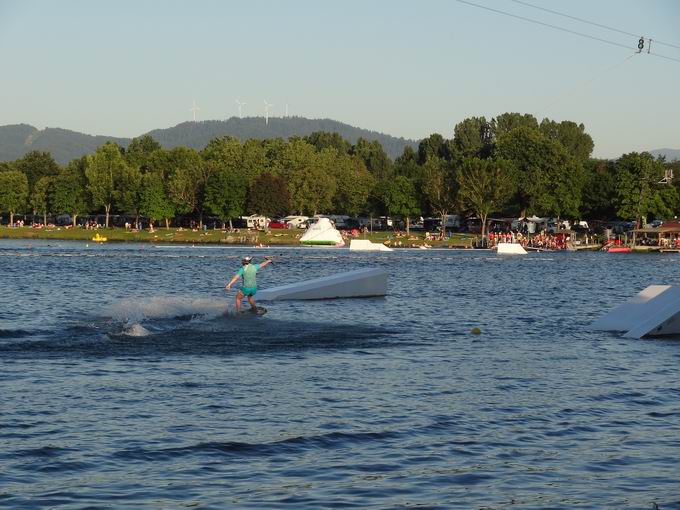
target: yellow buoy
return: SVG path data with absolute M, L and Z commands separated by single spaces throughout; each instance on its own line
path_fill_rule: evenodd
M 473 327 L 471 331 L 472 334 L 477 335 L 481 334 L 481 332 L 480 328 L 476 327 Z

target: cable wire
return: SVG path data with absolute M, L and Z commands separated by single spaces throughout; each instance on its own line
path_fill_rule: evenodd
M 664 55 L 652 52 L 648 52 L 648 54 L 658 57 L 674 61 L 680 63 L 680 59 Z
M 466 0 L 455 0 L 461 3 L 507 16 L 526 21 L 551 28 L 576 35 L 615 46 L 624 48 L 629 50 L 634 49 L 630 46 L 613 41 L 593 36 L 555 25 L 507 12 L 482 5 Z M 651 55 L 666 59 L 680 62 L 680 60 L 675 58 L 650 52 L 647 53 Z
M 590 21 L 585 19 L 573 16 L 529 3 L 522 0 L 510 0 L 516 3 L 547 12 L 553 14 L 564 17 L 594 26 L 637 38 L 641 34 L 636 34 Z M 680 46 L 674 44 L 662 42 L 651 37 L 647 37 L 647 39 L 651 39 L 654 43 L 675 48 L 680 49 Z
M 590 79 L 575 86 L 559 96 L 559 97 L 537 112 L 537 117 L 543 116 L 543 112 L 547 111 L 553 106 L 578 90 L 583 88 L 589 85 L 604 75 L 608 73 L 617 67 L 623 64 L 639 53 L 635 52 L 626 57 L 626 58 L 614 64 L 599 72 Z
M 483 9 L 501 14 L 533 23 L 584 37 L 627 49 L 633 49 L 630 46 L 586 34 L 561 27 L 529 18 L 496 9 L 471 2 L 467 0 L 456 0 L 460 3 Z

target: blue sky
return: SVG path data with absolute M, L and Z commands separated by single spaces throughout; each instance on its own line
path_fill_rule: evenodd
M 625 152 L 666 147 L 680 149 L 680 48 L 652 43 L 652 51 L 678 60 L 634 53 L 636 38 L 556 16 L 509 0 L 475 0 L 471 2 L 588 34 L 628 47 L 614 46 L 453 1 L 390 1 L 194 1 L 0 0 L 0 47 L 4 71 L 0 80 L 0 124 L 28 123 L 40 127 L 61 127 L 88 133 L 130 137 L 191 119 L 192 99 L 200 108 L 197 119 L 224 119 L 237 114 L 236 98 L 246 103 L 244 116 L 263 116 L 263 99 L 275 104 L 271 115 L 281 116 L 287 103 L 290 115 L 335 119 L 349 124 L 409 138 L 421 138 L 435 132 L 451 138 L 454 125 L 469 115 L 492 117 L 507 110 L 584 123 L 595 142 L 595 157 L 616 157 Z M 673 0 L 584 0 L 558 1 L 525 0 L 530 3 L 680 47 L 680 2 Z

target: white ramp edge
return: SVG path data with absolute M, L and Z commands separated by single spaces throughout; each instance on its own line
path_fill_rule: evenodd
M 272 288 L 257 292 L 256 299 L 260 301 L 287 300 L 302 300 L 348 298 L 384 296 L 387 292 L 387 272 L 381 269 L 373 268 L 356 270 Z
M 595 330 L 610 331 L 627 331 L 633 328 L 652 313 L 654 306 L 651 301 L 664 292 L 671 288 L 669 285 L 651 285 L 646 288 L 629 300 L 615 308 L 591 324 L 591 328 Z
M 595 330 L 616 331 L 626 331 L 624 336 L 628 338 L 641 338 L 647 335 L 651 336 L 680 334 L 680 287 L 675 287 L 668 285 L 650 285 L 631 299 L 613 310 L 604 316 L 592 323 L 591 328 Z
M 350 244 L 349 251 L 394 251 L 388 247 L 381 243 L 374 243 L 369 240 L 351 239 Z
M 520 243 L 499 243 L 497 246 L 497 253 L 500 255 L 517 255 L 522 254 L 526 256 L 527 252 Z

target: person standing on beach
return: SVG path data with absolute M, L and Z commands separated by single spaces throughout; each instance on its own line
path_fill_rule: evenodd
M 252 257 L 246 256 L 241 260 L 242 266 L 232 278 L 230 282 L 225 286 L 228 291 L 233 284 L 237 282 L 239 278 L 243 277 L 243 283 L 237 294 L 235 299 L 236 311 L 240 313 L 241 304 L 243 297 L 246 296 L 253 312 L 257 312 L 257 307 L 253 297 L 257 291 L 256 276 L 257 271 L 271 263 L 271 260 L 265 258 L 265 261 L 259 264 L 252 263 Z

